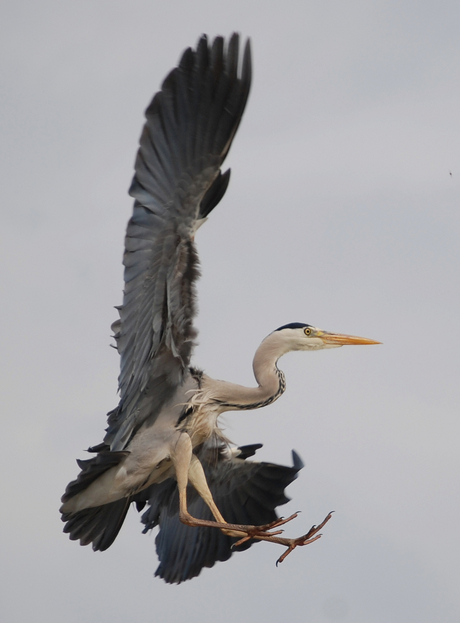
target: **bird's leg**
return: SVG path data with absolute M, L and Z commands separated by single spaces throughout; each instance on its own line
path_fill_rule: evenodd
M 196 489 L 211 511 L 216 521 L 210 523 L 214 526 L 220 527 L 223 532 L 229 536 L 245 539 L 252 538 L 252 534 L 262 534 L 278 535 L 283 531 L 266 532 L 273 528 L 288 522 L 298 515 L 294 515 L 286 519 L 278 519 L 268 524 L 261 526 L 252 526 L 228 523 L 223 517 L 218 508 L 209 489 L 204 471 L 200 462 L 196 456 L 192 456 L 189 472 L 189 481 Z
M 247 532 L 243 530 L 233 532 L 229 530 L 230 526 L 224 519 L 217 507 L 207 484 L 206 478 L 200 462 L 193 454 L 191 440 L 188 434 L 182 433 L 171 451 L 171 459 L 175 468 L 179 494 L 179 520 L 189 526 L 198 527 L 202 526 L 219 528 L 231 536 L 242 538 L 247 536 Z M 186 491 L 189 480 L 209 507 L 216 521 L 206 520 L 195 518 L 188 513 Z
M 262 526 L 253 526 L 227 523 L 223 517 L 214 501 L 201 464 L 197 457 L 193 455 L 191 441 L 188 434 L 182 433 L 171 451 L 171 459 L 175 468 L 179 494 L 179 517 L 182 522 L 188 525 L 197 527 L 201 526 L 219 528 L 226 534 L 233 537 L 239 538 L 243 541 L 253 538 L 261 540 L 270 540 L 280 534 L 282 531 L 268 532 L 271 528 L 275 528 L 297 517 L 297 513 L 285 519 L 279 519 Z M 192 517 L 187 509 L 186 487 L 189 481 L 194 486 L 213 514 L 215 521 L 205 520 Z M 283 539 L 281 544 L 290 547 L 292 539 Z
M 195 526 L 210 525 L 216 527 L 217 523 L 198 519 L 191 516 L 187 508 L 187 502 L 186 491 L 192 464 L 199 462 L 197 458 L 193 456 L 191 439 L 187 433 L 182 433 L 172 449 L 171 454 L 171 459 L 174 465 L 179 495 L 179 517 L 182 522 L 188 525 Z M 215 508 L 211 509 L 215 517 L 217 522 L 224 526 L 225 522 L 213 501 L 203 472 L 204 483 L 210 498 Z M 208 500 L 205 500 L 209 506 Z M 200 496 L 202 495 L 199 489 Z M 190 481 L 193 485 L 192 479 Z
M 280 537 L 282 530 L 268 531 L 274 528 L 277 528 L 297 517 L 296 513 L 285 519 L 281 518 L 269 524 L 262 526 L 257 526 L 230 524 L 225 521 L 216 505 L 210 492 L 202 466 L 198 459 L 193 455 L 189 471 L 189 479 L 208 506 L 215 517 L 216 522 L 207 522 L 190 518 L 201 524 L 189 523 L 189 525 L 209 525 L 221 528 L 222 532 L 233 537 L 241 537 L 234 547 L 238 546 L 251 539 L 261 540 L 276 543 L 288 548 L 277 561 L 277 565 L 282 562 L 297 547 L 307 545 L 312 543 L 322 536 L 318 533 L 331 518 L 332 512 L 317 526 L 312 526 L 307 533 L 297 538 L 290 538 Z

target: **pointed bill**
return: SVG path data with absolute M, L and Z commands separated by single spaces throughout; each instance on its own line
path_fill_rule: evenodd
M 316 335 L 323 340 L 324 343 L 334 345 L 340 346 L 345 345 L 368 345 L 381 344 L 381 342 L 362 337 L 348 335 L 331 333 L 325 331 L 321 331 Z

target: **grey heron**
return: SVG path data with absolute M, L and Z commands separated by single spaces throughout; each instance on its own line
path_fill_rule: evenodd
M 239 36 L 234 33 L 226 44 L 221 36 L 209 43 L 203 35 L 195 50 L 187 49 L 147 108 L 130 194 L 134 199 L 133 214 L 127 226 L 124 257 L 124 297 L 113 330 L 121 360 L 118 406 L 108 414 L 108 425 L 103 442 L 88 449 L 94 456 L 77 462 L 81 470 L 77 478 L 68 485 L 62 499 L 61 514 L 69 537 L 102 552 L 114 542 L 132 501 L 139 511 L 148 506 L 142 517 L 146 532 L 159 524 L 156 546 L 160 564 L 155 574 L 174 584 L 198 575 L 202 568 L 229 558 L 233 550 L 244 550 L 257 541 L 273 542 L 285 546 L 280 562 L 295 548 L 319 539 L 319 531 L 331 516 L 297 539 L 282 538 L 280 527 L 297 516 L 279 519 L 274 509 L 287 501 L 284 490 L 296 477 L 303 464 L 293 451 L 293 467 L 247 461 L 261 445 L 234 447 L 219 428 L 219 416 L 225 411 L 259 409 L 278 399 L 285 390 L 285 377 L 277 365 L 279 358 L 290 351 L 329 349 L 348 344 L 377 344 L 374 340 L 327 332 L 306 323 L 291 323 L 280 327 L 265 338 L 255 353 L 253 364 L 256 388 L 213 379 L 190 365 L 196 332 L 193 323 L 195 312 L 195 283 L 199 275 L 194 235 L 227 190 L 230 171 L 220 171 L 244 112 L 251 84 L 251 54 L 248 40 L 241 58 Z

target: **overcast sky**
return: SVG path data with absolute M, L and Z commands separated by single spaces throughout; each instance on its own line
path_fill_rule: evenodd
M 460 19 L 459 1 L 235 0 L 25 1 L 3 2 L 0 23 L 1 68 L 0 107 L 1 282 L 2 486 L 0 606 L 5 623 L 74 623 L 146 621 L 231 622 L 459 623 L 460 617 L 459 477 L 460 473 L 459 358 Z M 58 513 L 59 499 L 86 447 L 101 442 L 107 412 L 117 404 L 118 355 L 109 346 L 115 305 L 121 304 L 123 235 L 132 204 L 127 194 L 145 107 L 186 46 L 194 45 L 201 33 L 230 35 L 235 29 L 253 40 L 254 81 L 248 107 L 228 159 L 233 175 L 227 195 L 197 236 L 203 275 L 200 284 L 199 344 L 193 362 L 215 377 L 252 385 L 251 356 L 264 336 L 281 324 L 296 321 L 383 341 L 383 346 L 290 354 L 279 363 L 287 376 L 288 392 L 270 408 L 225 416 L 227 434 L 238 444 L 263 442 L 260 459 L 289 464 L 291 447 L 296 449 L 307 465 L 288 492 L 294 500 L 281 513 L 303 511 L 285 534 L 297 536 L 335 510 L 320 542 L 294 552 L 278 569 L 274 564 L 282 549 L 262 543 L 180 586 L 168 586 L 152 575 L 157 565 L 153 535 L 142 535 L 139 517 L 133 508 L 115 544 L 101 555 L 67 540 Z

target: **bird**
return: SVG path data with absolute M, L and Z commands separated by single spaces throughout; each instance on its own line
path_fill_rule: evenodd
M 155 548 L 160 562 L 155 574 L 166 582 L 178 584 L 197 576 L 203 570 L 263 540 L 286 547 L 277 564 L 296 548 L 316 541 L 332 513 L 299 538 L 281 537 L 282 527 L 297 517 L 297 512 L 286 518 L 279 517 L 275 509 L 288 501 L 284 490 L 296 478 L 303 464 L 297 452 L 292 452 L 292 467 L 250 460 L 262 445 L 235 446 L 226 436 L 218 421 L 223 412 L 259 409 L 272 403 L 285 392 L 285 376 L 277 366 L 279 358 L 292 351 L 313 351 L 351 345 L 379 344 L 374 340 L 324 331 L 308 323 L 294 322 L 278 327 L 261 342 L 252 361 L 256 387 L 248 387 L 212 378 L 191 363 L 197 332 L 193 323 L 196 312 L 196 284 L 200 271 L 195 236 L 226 192 L 231 172 L 220 170 L 242 118 L 250 90 L 252 70 L 250 39 L 242 45 L 236 32 L 228 38 L 201 36 L 195 49 L 187 48 L 148 106 L 129 193 L 135 200 L 125 239 L 123 304 L 118 307 L 119 319 L 111 325 L 120 359 L 119 405 L 108 413 L 106 432 L 102 442 L 87 449 L 92 458 L 77 461 L 81 473 L 65 489 L 60 510 L 66 534 L 99 552 L 113 545 L 132 502 L 142 514 L 144 533 L 159 525 Z

